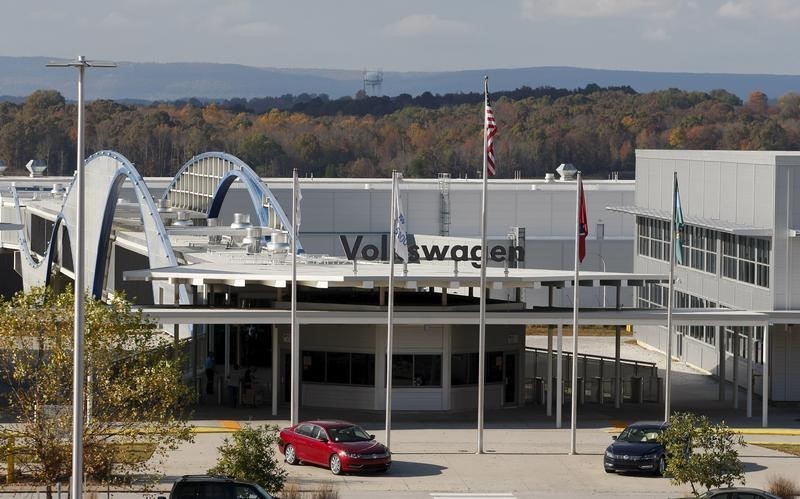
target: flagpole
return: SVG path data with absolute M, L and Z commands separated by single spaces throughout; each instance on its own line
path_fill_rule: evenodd
M 395 200 L 397 199 L 397 171 L 392 171 L 390 219 L 389 256 L 388 306 L 387 332 L 386 383 L 385 437 L 385 446 L 390 449 L 391 437 L 392 391 L 392 370 L 393 348 L 393 324 L 394 302 L 394 273 L 395 245 L 396 217 L 397 209 Z
M 579 293 L 580 235 L 581 202 L 582 192 L 582 173 L 578 170 L 577 175 L 576 198 L 575 241 L 574 270 L 573 301 L 572 352 L 571 381 L 571 418 L 570 441 L 570 455 L 576 454 L 576 434 L 577 412 L 578 390 L 577 375 L 578 347 L 578 327 Z
M 672 351 L 672 315 L 674 303 L 674 272 L 676 252 L 678 248 L 677 243 L 677 237 L 675 223 L 677 192 L 677 172 L 673 172 L 672 208 L 671 212 L 670 229 L 670 255 L 667 314 L 667 337 L 666 358 L 665 381 L 665 412 L 664 418 L 665 422 L 669 420 L 671 409 L 671 373 Z
M 297 169 L 293 169 L 292 208 L 292 227 L 291 250 L 292 255 L 291 270 L 292 275 L 291 286 L 291 398 L 290 419 L 291 425 L 296 425 L 299 421 L 299 391 L 300 361 L 299 332 L 296 315 L 297 309 L 297 292 L 296 260 L 297 246 L 296 242 L 297 236 L 297 217 L 298 175 Z M 273 366 L 274 370 L 278 366 Z
M 478 414 L 477 453 L 481 455 L 484 451 L 483 431 L 484 427 L 485 367 L 486 311 L 486 269 L 487 237 L 486 233 L 488 177 L 487 166 L 488 131 L 485 118 L 484 121 L 483 175 L 482 186 L 481 211 L 481 248 L 480 283 L 479 330 L 478 375 Z M 488 100 L 488 75 L 484 77 L 485 90 L 485 104 Z

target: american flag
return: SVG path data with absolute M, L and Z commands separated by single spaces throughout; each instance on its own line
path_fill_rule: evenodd
M 489 176 L 495 176 L 496 172 L 494 149 L 493 139 L 497 131 L 497 127 L 488 91 L 488 81 L 485 81 L 485 123 L 487 166 L 487 171 Z

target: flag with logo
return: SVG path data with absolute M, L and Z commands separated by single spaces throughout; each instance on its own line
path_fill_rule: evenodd
M 678 264 L 683 264 L 683 259 L 684 249 L 681 233 L 684 226 L 684 219 L 678 185 L 677 173 L 675 173 L 674 178 L 675 201 L 674 212 L 675 248 L 675 257 Z
M 580 199 L 578 217 L 577 224 L 578 222 L 579 247 L 579 260 L 581 263 L 584 259 L 586 254 L 586 239 L 588 235 L 588 224 L 587 211 L 582 180 L 578 180 L 579 198 Z
M 402 203 L 399 192 L 399 183 L 395 191 L 396 216 L 394 230 L 393 228 L 395 243 L 395 253 L 402 258 L 404 262 L 408 262 L 408 248 L 407 221 L 403 209 Z
M 497 132 L 497 126 L 492 108 L 488 90 L 488 80 L 485 80 L 485 129 L 484 131 L 486 135 L 486 163 L 488 176 L 496 176 L 496 170 L 494 148 L 494 137 Z

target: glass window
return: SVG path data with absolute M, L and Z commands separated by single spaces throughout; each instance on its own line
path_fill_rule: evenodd
M 262 497 L 253 487 L 241 485 L 236 485 L 235 490 L 235 499 L 263 499 Z
M 503 378 L 503 356 L 502 352 L 491 352 L 486 354 L 487 358 L 486 369 L 486 383 L 491 383 L 502 382 Z
M 441 355 L 414 355 L 414 386 L 441 386 Z
M 304 351 L 302 355 L 302 380 L 305 382 L 325 382 L 325 352 Z
M 371 386 L 375 384 L 375 358 L 374 354 L 353 353 L 351 357 L 351 384 L 358 385 L 369 385 Z
M 392 370 L 392 384 L 395 386 L 412 386 L 413 378 L 413 355 L 393 355 Z
M 331 352 L 327 352 L 326 357 L 326 383 L 343 384 L 350 384 L 350 353 Z
M 313 426 L 309 424 L 301 424 L 296 428 L 295 432 L 298 434 L 306 436 L 312 436 Z
M 477 365 L 474 367 L 474 377 L 470 377 L 471 365 L 471 358 L 474 354 L 475 359 L 474 364 L 477 364 L 477 355 L 476 354 L 460 353 L 460 354 L 451 354 L 451 385 L 464 385 L 477 383 Z
M 764 287 L 769 287 L 770 243 L 768 239 L 740 236 L 736 236 L 732 234 L 722 234 L 723 246 L 723 270 L 722 274 L 724 277 Z

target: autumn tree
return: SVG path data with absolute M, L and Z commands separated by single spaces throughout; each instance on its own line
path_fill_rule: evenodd
M 116 295 L 107 304 L 87 297 L 85 317 L 86 392 L 80 396 L 85 408 L 83 449 L 85 472 L 91 479 L 106 482 L 142 473 L 161 463 L 169 451 L 192 438 L 187 420 L 193 397 L 190 390 L 182 381 L 182 359 L 175 357 L 168 337 L 164 337 L 150 320 L 134 310 L 122 296 Z M 71 290 L 60 295 L 47 288 L 36 288 L 27 293 L 19 293 L 9 300 L 0 301 L 0 377 L 10 388 L 7 402 L 16 424 L 0 425 L 0 436 L 14 438 L 16 449 L 23 449 L 31 457 L 20 464 L 21 471 L 36 483 L 49 485 L 69 479 L 71 471 L 71 424 L 73 356 L 73 295 Z M 136 450 L 154 453 L 156 459 L 148 462 L 119 458 Z

